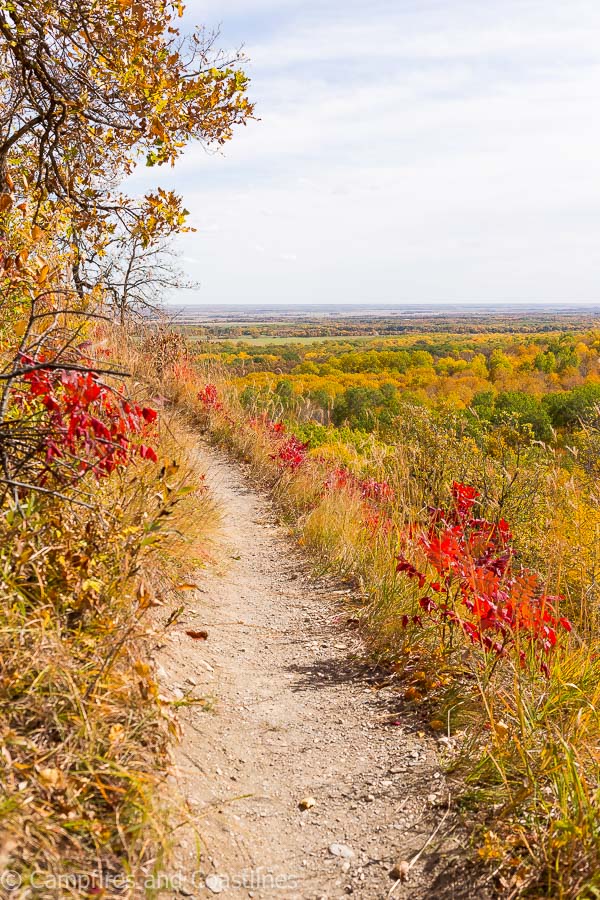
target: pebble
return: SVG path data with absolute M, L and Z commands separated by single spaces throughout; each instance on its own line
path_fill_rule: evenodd
M 354 857 L 354 852 L 348 845 L 340 843 L 332 843 L 329 847 L 329 851 L 332 855 L 349 859 Z
M 205 880 L 205 885 L 212 893 L 216 894 L 221 893 L 224 889 L 224 884 L 223 880 L 220 876 L 216 875 L 209 875 Z

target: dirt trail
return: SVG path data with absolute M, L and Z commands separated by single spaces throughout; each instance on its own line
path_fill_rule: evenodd
M 389 726 L 390 713 L 399 705 L 393 688 L 376 688 L 376 678 L 352 661 L 359 649 L 356 634 L 343 627 L 343 587 L 332 580 L 312 578 L 307 561 L 292 544 L 268 500 L 252 488 L 242 469 L 217 451 L 203 447 L 199 451 L 208 482 L 222 507 L 224 520 L 220 541 L 221 569 L 200 575 L 200 591 L 190 600 L 184 617 L 172 628 L 169 644 L 159 655 L 163 683 L 178 695 L 212 698 L 213 708 L 183 707 L 181 717 L 185 737 L 176 752 L 180 787 L 196 822 L 204 846 L 195 846 L 188 828 L 177 836 L 180 886 L 179 895 L 272 898 L 384 898 L 461 897 L 471 893 L 455 865 L 456 847 L 454 812 L 448 809 L 448 791 L 432 741 L 408 715 L 399 713 L 400 725 Z M 391 879 L 389 872 L 396 863 L 414 861 L 405 881 Z M 208 641 L 194 641 L 184 633 L 187 629 L 208 630 Z M 298 805 L 309 797 L 317 802 L 304 812 Z M 414 859 L 439 825 L 439 830 L 420 857 Z

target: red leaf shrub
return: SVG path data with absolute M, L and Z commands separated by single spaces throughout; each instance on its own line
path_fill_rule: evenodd
M 286 428 L 285 424 L 279 421 L 272 420 L 266 413 L 263 413 L 259 416 L 248 418 L 248 425 L 252 428 L 263 428 L 276 435 L 286 434 Z
M 45 464 L 36 472 L 36 479 L 40 484 L 47 480 L 50 474 L 64 482 L 71 481 L 90 470 L 98 478 L 111 474 L 116 468 L 128 465 L 138 453 L 143 459 L 158 460 L 152 447 L 138 446 L 132 441 L 133 436 L 146 434 L 158 416 L 154 409 L 132 404 L 101 381 L 94 372 L 42 366 L 23 375 L 24 388 L 14 392 L 12 402 L 35 418 L 37 434 L 42 437 L 45 450 Z M 20 360 L 27 368 L 47 361 L 24 356 Z
M 327 476 L 324 483 L 324 490 L 327 492 L 334 492 L 338 490 L 346 489 L 351 486 L 353 487 L 355 483 L 355 477 L 351 474 L 349 470 L 344 467 L 339 467 L 330 471 Z
M 223 403 L 219 400 L 217 388 L 214 384 L 208 384 L 198 392 L 198 399 L 202 404 L 206 410 L 220 411 L 223 407 Z
M 358 482 L 358 488 L 363 499 L 375 501 L 377 503 L 392 502 L 395 496 L 394 491 L 386 481 L 379 481 L 372 478 Z
M 395 493 L 387 481 L 378 481 L 372 478 L 366 479 L 360 479 L 346 468 L 342 466 L 329 472 L 324 483 L 325 491 L 348 490 L 358 494 L 362 499 L 379 504 L 394 501 Z
M 557 615 L 561 597 L 546 594 L 539 575 L 517 563 L 508 523 L 503 519 L 495 523 L 474 516 L 473 511 L 479 495 L 473 487 L 455 482 L 452 488 L 453 503 L 449 509 L 431 509 L 429 526 L 417 534 L 413 529 L 411 534 L 427 562 L 422 571 L 404 557 L 398 557 L 396 570 L 414 580 L 424 593 L 419 600 L 419 607 L 437 624 L 459 627 L 471 641 L 498 656 L 504 656 L 513 647 L 524 642 L 536 652 L 549 653 L 557 642 L 557 629 L 571 630 L 570 621 Z M 404 615 L 402 624 L 405 628 L 411 619 Z M 525 660 L 524 650 L 519 646 L 520 659 Z M 547 664 L 540 661 L 543 672 L 547 672 Z M 420 624 L 419 617 L 412 617 L 413 622 Z
M 292 470 L 296 470 L 303 465 L 306 459 L 309 444 L 301 442 L 297 437 L 291 435 L 282 442 L 275 453 L 271 454 L 271 458 L 276 460 L 281 468 Z

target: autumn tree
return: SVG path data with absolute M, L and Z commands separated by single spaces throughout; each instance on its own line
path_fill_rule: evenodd
M 149 166 L 173 165 L 190 139 L 220 145 L 230 138 L 236 125 L 244 123 L 253 112 L 246 95 L 247 79 L 239 67 L 239 54 L 227 59 L 216 47 L 216 36 L 199 29 L 185 38 L 177 25 L 184 7 L 166 0 L 0 0 L 0 339 L 2 343 L 0 414 L 0 459 L 5 483 L 13 482 L 13 459 L 27 450 L 13 399 L 36 371 L 94 372 L 96 376 L 115 371 L 93 358 L 90 323 L 105 313 L 107 280 L 89 278 L 90 265 L 110 253 L 120 239 L 132 250 L 136 266 L 143 254 L 186 226 L 186 213 L 180 197 L 157 186 L 140 200 L 126 196 L 120 185 L 139 163 Z
M 53 0 L 2 0 L 0 7 L 1 62 L 0 129 L 0 163 L 5 191 L 14 188 L 13 168 L 26 178 L 22 189 L 34 203 L 33 218 L 38 219 L 48 198 L 66 202 L 76 228 L 97 230 L 114 216 L 149 240 L 155 233 L 180 227 L 185 216 L 176 197 L 163 192 L 150 193 L 138 207 L 117 192 L 118 182 L 143 158 L 147 165 L 173 164 L 191 138 L 220 143 L 231 137 L 233 127 L 251 115 L 251 106 L 245 96 L 247 81 L 241 70 L 232 67 L 214 48 L 214 36 L 200 31 L 183 40 L 173 18 L 182 14 L 182 5 L 165 0 Z

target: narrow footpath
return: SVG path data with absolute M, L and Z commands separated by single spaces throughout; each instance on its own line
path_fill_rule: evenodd
M 359 636 L 346 623 L 352 612 L 346 587 L 333 579 L 312 577 L 309 561 L 278 522 L 276 511 L 266 497 L 254 489 L 246 471 L 221 453 L 202 444 L 198 458 L 224 517 L 218 540 L 218 564 L 198 576 L 199 591 L 186 593 L 186 613 L 167 631 L 168 643 L 157 655 L 163 688 L 180 699 L 204 697 L 204 704 L 181 705 L 182 743 L 176 748 L 177 788 L 183 795 L 198 834 L 183 826 L 174 835 L 179 885 L 173 896 L 334 900 L 351 895 L 361 900 L 484 897 L 481 887 L 470 884 L 460 859 L 461 834 L 437 753 L 438 742 L 424 733 L 422 721 L 401 710 L 400 694 L 379 675 L 362 665 Z M 186 631 L 207 632 L 207 640 L 190 638 Z

